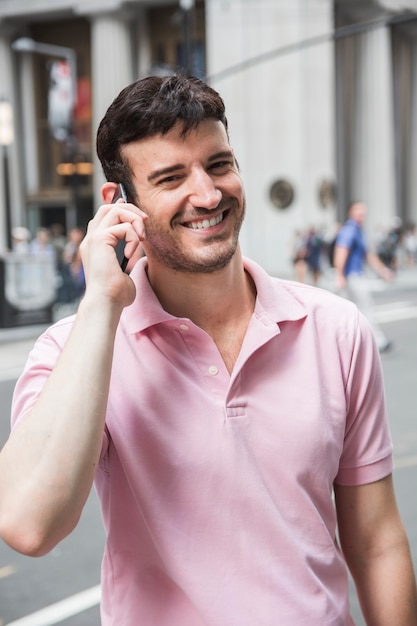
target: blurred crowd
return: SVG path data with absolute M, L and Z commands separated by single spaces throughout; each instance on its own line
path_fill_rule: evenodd
M 49 228 L 40 227 L 32 238 L 30 230 L 25 227 L 15 227 L 12 231 L 12 253 L 20 255 L 43 255 L 52 259 L 56 270 L 56 304 L 76 304 L 83 295 L 85 288 L 85 280 L 79 247 L 85 235 L 85 230 L 80 227 L 73 228 L 65 236 L 62 224 L 53 224 Z M 334 246 L 341 224 L 337 223 L 328 228 L 320 228 L 312 226 L 304 230 L 297 230 L 294 234 L 292 249 L 292 259 L 295 279 L 300 282 L 307 282 L 317 285 L 323 273 L 333 266 Z M 395 272 L 400 268 L 417 265 L 417 230 L 414 224 L 403 225 L 399 218 L 395 218 L 392 227 L 386 230 L 380 229 L 371 241 L 371 247 L 385 265 Z
M 56 304 L 63 304 L 77 303 L 84 293 L 85 287 L 85 280 L 79 247 L 85 235 L 85 230 L 80 227 L 73 228 L 65 236 L 63 225 L 54 223 L 50 228 L 42 227 L 38 228 L 33 238 L 30 231 L 25 227 L 15 227 L 12 231 L 12 248 L 11 252 L 17 255 L 34 256 L 41 255 L 51 259 L 55 266 L 56 284 Z
M 292 249 L 292 259 L 295 279 L 300 282 L 307 282 L 317 285 L 322 275 L 328 268 L 332 268 L 335 242 L 341 226 L 339 222 L 328 228 L 319 228 L 312 226 L 304 230 L 297 230 L 294 234 Z M 370 246 L 384 264 L 394 272 L 402 268 L 417 265 L 417 230 L 414 224 L 403 225 L 400 218 L 395 218 L 391 227 L 387 229 L 379 229 L 370 240 Z

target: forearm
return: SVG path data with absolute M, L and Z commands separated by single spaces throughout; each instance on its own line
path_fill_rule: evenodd
M 405 536 L 398 543 L 386 548 L 381 554 L 366 558 L 365 554 L 362 563 L 350 568 L 357 588 L 358 595 L 367 626 L 417 626 L 417 603 L 415 579 L 407 540 Z
M 344 288 L 345 284 L 345 280 L 344 271 L 346 264 L 348 256 L 349 251 L 345 248 L 336 245 L 335 250 L 334 257 L 335 279 L 336 285 L 340 288 Z
M 114 337 L 120 313 L 117 307 L 103 306 L 85 299 L 81 304 L 74 327 L 61 355 L 45 386 L 36 405 L 14 430 L 0 455 L 0 531 L 4 539 L 15 549 L 30 554 L 44 554 L 74 528 L 90 491 L 98 463 L 102 442 L 112 360 Z
M 339 536 L 344 555 L 355 583 L 367 626 L 417 626 L 417 611 L 416 584 L 408 542 L 395 500 L 392 477 L 389 475 L 381 480 L 368 484 L 350 487 L 335 485 L 334 489 L 338 520 Z

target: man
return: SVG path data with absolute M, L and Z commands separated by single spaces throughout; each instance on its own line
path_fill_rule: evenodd
M 353 300 L 372 325 L 378 347 L 381 353 L 388 351 L 393 346 L 375 320 L 373 301 L 368 280 L 365 274 L 366 263 L 382 278 L 388 281 L 392 280 L 393 274 L 391 270 L 381 262 L 377 255 L 368 250 L 363 227 L 366 216 L 366 205 L 361 202 L 353 202 L 350 206 L 348 212 L 348 219 L 339 232 L 336 241 L 334 255 L 334 264 L 337 289 L 346 290 L 348 297 Z
M 104 202 L 90 224 L 82 246 L 87 288 L 76 317 L 59 322 L 38 341 L 15 391 L 12 433 L 0 456 L 0 532 L 12 547 L 29 555 L 44 555 L 75 528 L 95 478 L 107 536 L 102 572 L 102 624 L 122 626 L 331 626 L 350 624 L 346 562 L 352 572 L 368 624 L 409 626 L 417 624 L 415 581 L 407 539 L 395 503 L 392 482 L 392 448 L 388 429 L 379 357 L 368 324 L 350 302 L 314 288 L 271 278 L 255 263 L 242 257 L 237 239 L 245 210 L 244 192 L 234 153 L 229 143 L 223 102 L 218 94 L 198 79 L 177 76 L 144 78 L 123 90 L 108 110 L 98 130 L 97 147 L 107 180 L 102 189 Z M 121 272 L 113 248 L 124 237 L 129 274 Z M 121 181 L 131 202 L 110 204 Z

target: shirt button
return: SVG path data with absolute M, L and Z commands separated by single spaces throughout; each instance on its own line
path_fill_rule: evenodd
M 180 324 L 180 327 L 179 328 L 184 331 L 188 331 L 189 330 L 189 326 L 186 324 Z
M 214 375 L 218 374 L 218 368 L 215 366 L 213 365 L 208 368 L 209 373 L 214 376 Z

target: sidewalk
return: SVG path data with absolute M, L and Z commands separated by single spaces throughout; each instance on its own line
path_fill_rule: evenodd
M 36 339 L 50 324 L 39 324 L 37 325 L 31 325 L 8 328 L 0 328 L 0 344 L 21 341 Z M 66 305 L 61 305 L 55 308 L 53 315 L 53 322 L 57 321 L 62 318 L 73 314 L 76 310 L 76 306 L 71 304 Z
M 49 325 L 33 325 L 11 328 L 0 328 L 0 381 L 16 379 L 21 373 L 29 353 L 36 340 L 46 329 Z M 58 308 L 54 314 L 54 322 L 74 312 L 74 308 L 70 306 L 66 306 Z
M 370 290 L 376 293 L 387 290 L 394 291 L 400 289 L 417 289 L 417 265 L 415 266 L 400 269 L 392 282 L 387 282 L 377 276 L 372 272 L 369 273 Z M 334 269 L 330 268 L 326 270 L 321 278 L 318 286 L 333 291 L 335 283 L 334 276 Z

